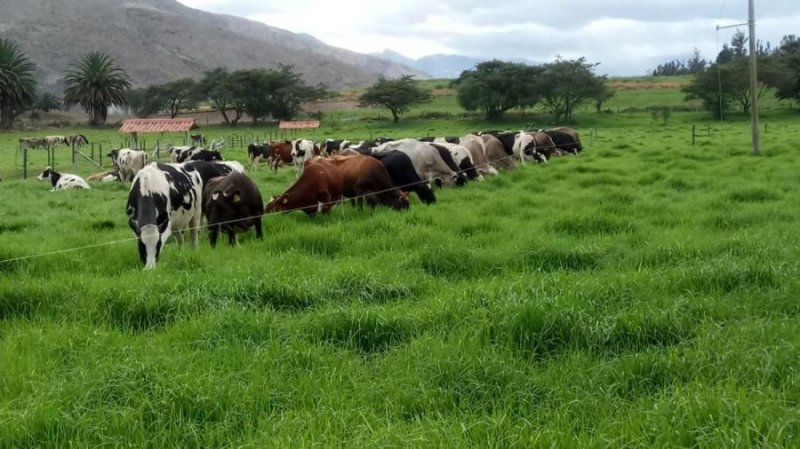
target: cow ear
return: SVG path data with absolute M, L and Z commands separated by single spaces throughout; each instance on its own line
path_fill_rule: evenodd
M 211 196 L 211 197 L 213 201 L 217 201 L 219 197 L 219 193 L 218 192 L 214 192 Z
M 233 199 L 233 203 L 237 203 L 241 202 L 241 198 L 239 194 L 237 193 L 238 194 L 234 194 Z
M 288 198 L 284 198 L 282 202 L 283 205 L 284 203 L 284 205 L 288 203 Z
M 271 196 L 269 202 L 272 202 L 276 200 L 276 196 Z

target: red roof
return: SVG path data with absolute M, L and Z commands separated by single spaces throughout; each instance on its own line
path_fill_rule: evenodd
M 294 129 L 315 128 L 319 128 L 320 124 L 319 120 L 292 121 L 285 121 L 281 120 L 279 124 L 279 129 Z
M 195 120 L 192 118 L 182 118 L 180 119 L 128 119 L 123 122 L 120 132 L 127 133 L 152 133 L 175 132 L 188 132 L 194 126 Z

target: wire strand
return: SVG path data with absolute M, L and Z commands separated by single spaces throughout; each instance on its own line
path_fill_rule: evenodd
M 134 241 L 138 240 L 138 237 L 124 239 L 47 252 L 43 253 L 0 260 L 0 264 L 4 264 L 45 257 L 96 248 L 115 245 Z M 220 226 L 272 216 L 278 216 L 292 212 L 303 211 L 311 206 L 305 206 L 287 210 L 262 214 L 213 224 L 207 224 L 189 228 L 185 228 L 174 232 L 193 231 L 199 231 L 213 227 Z M 373 192 L 346 198 L 352 200 L 356 200 L 386 193 L 397 190 L 404 190 L 419 185 L 428 183 L 428 179 L 379 191 Z M 486 166 L 516 157 L 513 153 L 504 157 L 490 160 L 487 160 Z M 341 200 L 317 203 L 317 206 L 333 206 L 345 202 L 344 196 Z M 462 169 L 454 171 L 455 174 L 462 174 L 469 170 Z

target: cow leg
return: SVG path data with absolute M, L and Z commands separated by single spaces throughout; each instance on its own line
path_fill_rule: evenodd
M 228 237 L 228 241 L 229 245 L 234 246 L 238 246 L 238 240 L 237 242 L 236 234 L 233 228 L 229 228 L 226 230 Z
M 183 246 L 184 240 L 183 231 L 181 230 L 174 233 L 175 239 L 178 246 L 181 247 Z
M 262 221 L 261 217 L 257 217 L 259 218 L 255 219 L 255 224 L 256 236 L 258 240 L 263 240 Z
M 217 243 L 218 234 L 220 230 L 220 226 L 211 226 L 209 229 L 209 241 L 212 248 L 215 248 Z

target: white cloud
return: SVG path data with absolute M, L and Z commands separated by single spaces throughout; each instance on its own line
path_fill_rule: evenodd
M 718 50 L 715 25 L 746 22 L 746 2 L 698 2 L 694 0 L 651 0 L 644 3 L 637 0 L 563 0 L 557 4 L 543 0 L 513 0 L 500 3 L 483 0 L 405 0 L 401 2 L 386 2 L 375 0 L 341 0 L 334 2 L 319 0 L 297 0 L 281 3 L 258 0 L 179 0 L 186 5 L 205 10 L 242 16 L 294 32 L 310 34 L 331 45 L 365 53 L 376 52 L 389 48 L 414 58 L 436 53 L 462 54 L 473 57 L 515 59 L 523 58 L 543 62 L 551 61 L 556 55 L 571 57 L 585 56 L 589 61 L 601 62 L 600 73 L 639 75 L 670 59 L 689 57 L 696 46 L 706 59 L 714 59 Z M 800 0 L 759 0 L 757 7 L 757 37 L 776 45 L 784 34 L 800 34 L 796 27 L 800 20 Z M 728 42 L 735 30 L 719 31 L 719 43 Z

